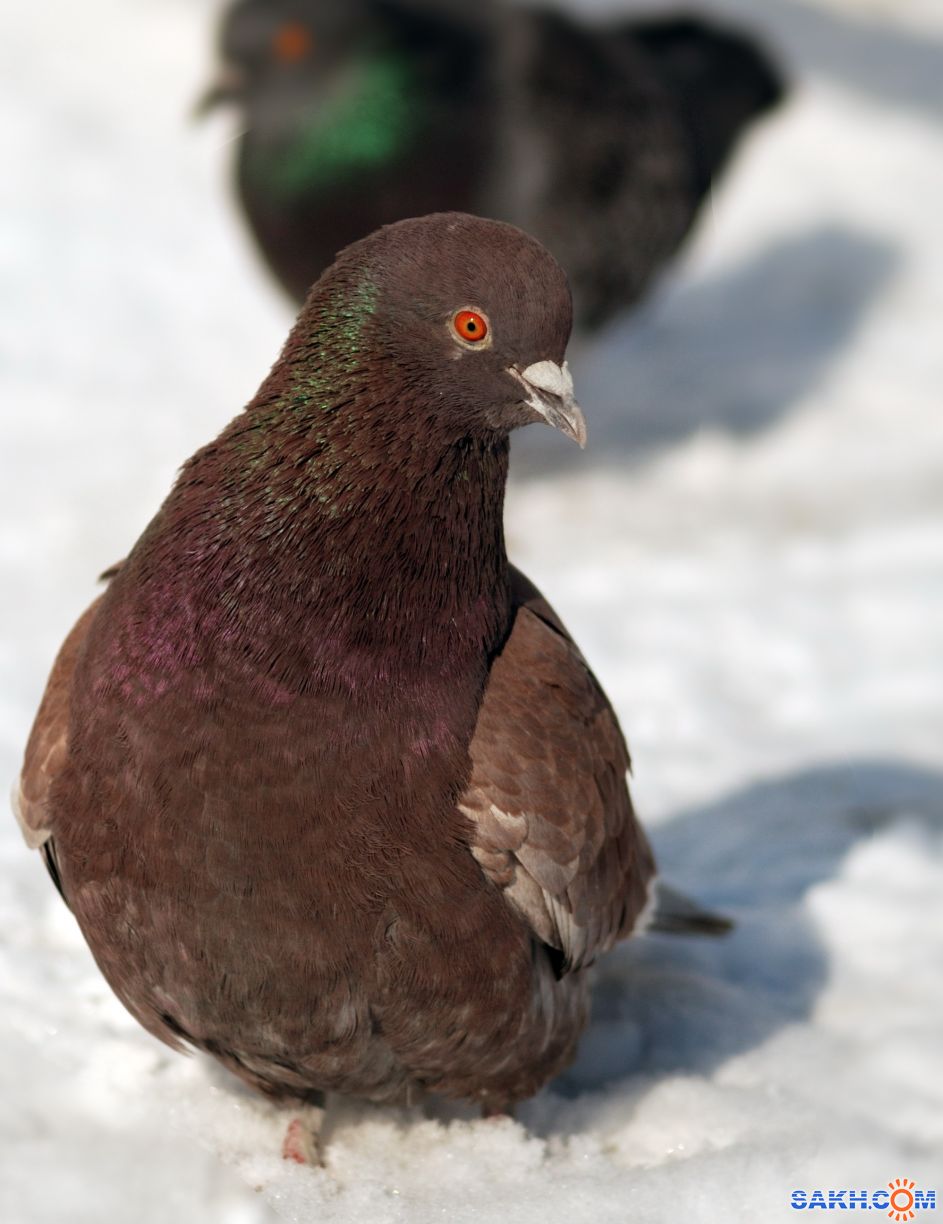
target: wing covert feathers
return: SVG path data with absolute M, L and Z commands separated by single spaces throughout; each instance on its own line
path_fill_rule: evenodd
M 563 970 L 581 968 L 630 932 L 645 902 L 654 864 L 645 835 L 635 819 L 626 781 L 630 760 L 615 714 L 589 667 L 548 604 L 522 575 L 512 572 L 512 591 L 517 608 L 511 634 L 493 665 L 471 746 L 472 776 L 460 806 L 473 825 L 472 851 L 487 876 L 500 888 L 542 941 L 563 953 Z
M 43 848 L 44 858 L 56 883 L 60 887 L 54 868 L 55 858 L 53 850 L 46 847 L 53 831 L 50 826 L 48 798 L 52 785 L 67 760 L 71 690 L 73 671 L 99 601 L 95 600 L 82 615 L 65 640 L 54 663 L 27 745 L 22 772 L 13 794 L 13 810 L 29 848 Z

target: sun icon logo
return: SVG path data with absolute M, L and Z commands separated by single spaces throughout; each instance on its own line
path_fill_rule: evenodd
M 896 1221 L 906 1221 L 914 1218 L 913 1206 L 915 1201 L 913 1190 L 916 1182 L 898 1178 L 893 1182 L 889 1182 L 888 1187 L 891 1192 L 890 1199 L 890 1209 L 887 1214 Z

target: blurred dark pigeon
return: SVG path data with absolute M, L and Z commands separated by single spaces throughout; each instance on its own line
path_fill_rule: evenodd
M 317 1105 L 328 1090 L 381 1101 L 411 1101 L 430 1091 L 502 1112 L 532 1094 L 571 1060 L 588 1011 L 586 966 L 636 927 L 715 933 L 726 923 L 653 884 L 653 858 L 625 786 L 629 757 L 612 707 L 552 608 L 506 557 L 502 522 L 510 430 L 532 421 L 548 422 L 582 444 L 586 430 L 564 359 L 572 306 L 563 271 L 539 244 L 515 228 L 454 213 L 398 223 L 347 249 L 314 288 L 274 368 L 247 409 L 185 464 L 171 493 L 101 596 L 80 619 L 59 653 L 31 735 L 16 804 L 27 841 L 40 849 L 112 989 L 141 1024 L 169 1045 L 199 1047 L 269 1097 Z
M 260 251 L 285 289 L 298 303 L 341 247 L 379 225 L 416 214 L 454 208 L 505 219 L 531 232 L 552 251 L 571 277 L 578 325 L 592 328 L 637 300 L 689 232 L 697 211 L 744 129 L 777 102 L 784 90 L 778 70 L 753 38 L 713 20 L 691 16 L 624 20 L 592 27 L 560 12 L 509 9 L 487 0 L 473 5 L 415 0 L 236 0 L 225 12 L 221 32 L 221 72 L 200 109 L 230 100 L 240 108 L 237 192 Z

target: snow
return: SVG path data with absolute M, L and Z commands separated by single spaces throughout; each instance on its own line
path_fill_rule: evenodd
M 720 6 L 772 31 L 802 82 L 789 105 L 748 142 L 685 256 L 643 312 L 574 347 L 570 364 L 590 428 L 586 453 L 536 429 L 517 439 L 507 524 L 512 554 L 555 602 L 610 692 L 633 744 L 636 802 L 653 834 L 666 876 L 738 920 L 732 938 L 707 944 L 653 937 L 618 949 L 599 966 L 594 1021 L 575 1067 L 510 1120 L 483 1122 L 458 1107 L 403 1111 L 340 1102 L 330 1111 L 326 1169 L 289 1167 L 278 1157 L 284 1119 L 201 1060 L 179 1058 L 141 1032 L 105 988 L 68 914 L 10 819 L 0 825 L 0 1217 L 8 1224 L 134 1220 L 449 1222 L 770 1221 L 790 1219 L 793 1188 L 880 1188 L 899 1175 L 943 1191 L 943 773 L 939 762 L 943 706 L 943 353 L 939 321 L 943 304 L 943 13 L 932 0 L 724 0 Z M 284 338 L 290 313 L 254 262 L 226 192 L 227 123 L 189 127 L 185 111 L 208 77 L 211 10 L 196 0 L 50 0 L 4 13 L 0 55 L 5 175 L 0 178 L 3 408 L 0 647 L 0 775 L 11 782 L 55 648 L 94 590 L 94 575 L 123 554 L 167 489 L 176 465 L 248 400 Z

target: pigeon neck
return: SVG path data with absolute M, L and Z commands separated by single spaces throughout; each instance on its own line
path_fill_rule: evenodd
M 264 423 L 250 410 L 189 462 L 168 502 L 143 539 L 132 564 L 149 573 L 147 607 L 133 612 L 136 618 L 179 621 L 180 647 L 188 651 L 205 634 L 242 655 L 279 660 L 283 680 L 335 687 L 340 673 L 353 689 L 363 688 L 379 674 L 400 685 L 421 674 L 459 675 L 464 666 L 477 673 L 503 639 L 509 614 L 508 570 L 503 531 L 503 505 L 508 456 L 507 438 L 458 439 L 435 454 L 416 452 L 416 441 L 356 433 L 357 446 L 349 447 L 352 415 L 337 415 L 313 436 L 310 424 L 280 401 L 269 408 Z
M 355 268 L 351 276 L 316 291 L 255 401 L 217 439 L 187 462 L 172 494 L 140 544 L 134 564 L 144 581 L 149 610 L 138 609 L 135 616 L 175 622 L 170 637 L 224 639 L 244 654 L 284 661 L 289 674 L 312 677 L 323 670 L 325 683 L 342 667 L 365 673 L 378 666 L 401 681 L 418 669 L 480 664 L 502 641 L 509 613 L 508 574 L 503 532 L 503 505 L 508 459 L 507 435 L 454 437 L 387 359 L 369 330 L 377 293 L 371 278 Z
M 281 560 L 285 596 L 291 600 L 298 589 L 306 591 L 312 619 L 342 643 L 391 651 L 423 660 L 493 650 L 502 634 L 507 612 L 507 565 L 503 529 L 503 506 L 508 457 L 507 440 L 461 439 L 431 453 L 414 454 L 382 436 L 372 444 L 342 456 L 329 445 L 310 470 L 311 484 L 298 498 L 269 480 L 260 493 L 259 511 L 263 522 L 269 515 L 273 496 L 279 501 L 285 534 L 263 545 L 266 551 L 291 539 L 290 553 Z
M 269 103 L 260 130 L 264 138 L 257 140 L 251 130 L 245 146 L 243 172 L 249 181 L 263 186 L 266 192 L 287 203 L 314 190 L 331 187 L 394 162 L 414 138 L 420 120 L 409 64 L 404 56 L 388 53 L 361 57 L 338 71 L 318 94 L 292 99 L 276 98 Z

